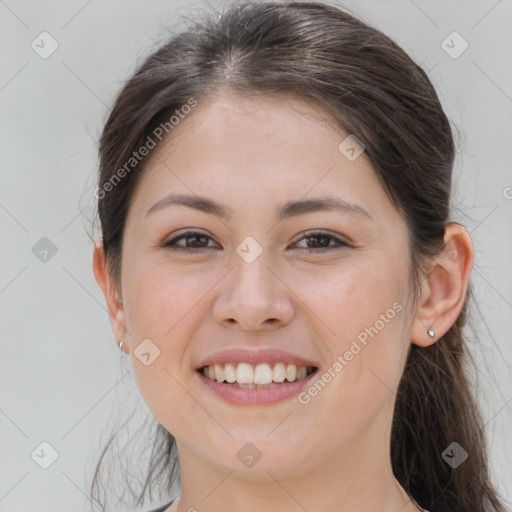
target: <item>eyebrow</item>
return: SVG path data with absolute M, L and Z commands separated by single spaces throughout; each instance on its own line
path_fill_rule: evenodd
M 278 220 L 281 221 L 288 218 L 319 211 L 330 211 L 335 210 L 366 217 L 372 219 L 371 215 L 360 205 L 348 202 L 340 197 L 327 195 L 308 199 L 296 200 L 289 201 L 277 207 L 275 214 Z M 232 210 L 209 198 L 196 196 L 169 194 L 158 201 L 147 211 L 146 216 L 159 210 L 172 206 L 185 206 L 226 220 L 230 219 L 232 215 Z

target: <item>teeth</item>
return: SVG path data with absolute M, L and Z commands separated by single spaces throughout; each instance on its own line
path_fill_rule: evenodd
M 307 375 L 307 368 L 303 366 L 296 369 L 296 376 L 297 380 L 300 380 L 306 377 Z
M 282 382 L 284 381 L 286 377 L 286 373 L 285 366 L 283 363 L 278 363 L 274 365 L 273 372 L 273 381 L 276 382 Z
M 254 384 L 270 384 L 273 379 L 273 373 L 271 368 L 269 364 L 265 363 L 256 365 L 254 373 Z
M 220 364 L 214 364 L 215 376 L 217 381 L 219 382 L 223 382 L 224 380 L 224 374 L 223 369 Z
M 224 367 L 224 377 L 225 381 L 229 383 L 233 383 L 236 382 L 236 371 L 234 366 L 230 364 L 226 364 Z
M 254 383 L 254 372 L 253 368 L 250 364 L 244 363 L 239 363 L 236 370 L 236 382 L 240 384 L 250 384 Z
M 277 383 L 281 383 L 285 381 L 292 382 L 303 379 L 315 368 L 303 366 L 298 367 L 294 364 L 276 363 L 273 368 L 267 363 L 258 364 L 254 366 L 248 363 L 230 364 L 228 363 L 224 365 L 216 363 L 214 365 L 203 368 L 202 372 L 205 377 L 218 382 L 227 382 L 233 384 L 237 387 L 251 388 L 256 387 L 271 387 Z
M 290 382 L 292 382 L 296 380 L 297 374 L 297 368 L 296 366 L 292 364 L 288 364 L 286 367 L 286 373 L 285 371 L 286 379 Z

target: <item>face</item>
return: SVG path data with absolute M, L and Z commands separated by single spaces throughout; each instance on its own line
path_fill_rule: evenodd
M 137 185 L 126 221 L 122 254 L 121 290 L 127 343 L 142 396 L 157 419 L 177 438 L 179 448 L 207 464 L 249 472 L 251 456 L 261 456 L 256 468 L 277 473 L 292 466 L 302 470 L 326 464 L 336 453 L 353 454 L 356 465 L 358 453 L 387 455 L 394 398 L 410 344 L 411 321 L 406 312 L 411 299 L 408 239 L 405 223 L 382 188 L 364 151 L 356 158 L 358 147 L 346 139 L 347 135 L 324 110 L 295 96 L 280 96 L 252 99 L 224 94 L 200 102 L 155 150 Z M 253 381 L 253 371 L 263 379 L 285 380 L 268 388 L 239 387 L 232 383 L 215 383 L 197 370 L 209 362 L 219 364 L 227 380 L 232 370 L 241 382 Z M 171 195 L 218 202 L 225 215 L 211 207 L 200 209 L 163 199 Z M 294 381 L 292 363 L 306 367 L 307 376 Z M 291 207 L 291 203 L 331 198 L 323 209 L 313 202 Z

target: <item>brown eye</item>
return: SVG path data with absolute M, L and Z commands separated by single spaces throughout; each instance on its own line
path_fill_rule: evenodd
M 336 237 L 328 233 L 319 231 L 317 232 L 309 232 L 302 238 L 298 241 L 307 240 L 307 247 L 300 247 L 301 250 L 304 250 L 309 252 L 313 251 L 317 251 L 321 252 L 339 248 L 344 247 L 348 247 L 348 244 Z M 330 242 L 334 242 L 333 246 Z
M 203 249 L 211 248 L 213 246 L 208 246 L 208 241 L 213 239 L 204 233 L 191 231 L 183 233 L 162 246 L 174 251 L 190 252 L 192 253 L 197 252 Z M 298 241 L 307 240 L 307 247 L 297 247 L 301 250 L 308 252 L 323 252 L 350 246 L 347 243 L 337 237 L 325 232 L 316 231 L 308 233 Z M 182 246 L 177 243 L 183 240 L 186 243 Z
M 211 237 L 203 233 L 191 231 L 184 233 L 164 244 L 163 247 L 165 247 L 175 251 L 196 252 L 207 247 L 208 240 L 211 240 Z M 177 244 L 180 240 L 185 240 L 185 246 Z

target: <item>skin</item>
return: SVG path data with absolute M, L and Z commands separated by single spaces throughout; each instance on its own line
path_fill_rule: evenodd
M 452 325 L 462 309 L 473 260 L 472 242 L 464 227 L 452 223 L 446 227 L 445 250 L 432 264 L 422 283 L 421 297 L 414 303 L 409 278 L 410 258 L 406 225 L 381 186 L 365 153 L 351 162 L 337 148 L 347 135 L 328 113 L 294 95 L 268 96 L 252 99 L 223 92 L 200 103 L 151 154 L 131 202 L 124 233 L 121 281 L 116 287 L 108 274 L 101 241 L 95 245 L 93 262 L 95 277 L 104 292 L 116 341 L 124 340 L 123 350 L 131 355 L 136 381 L 150 410 L 177 440 L 182 479 L 181 497 L 167 511 L 232 512 L 265 510 L 327 512 L 370 511 L 391 512 L 418 510 L 392 475 L 389 453 L 391 423 L 395 395 L 411 342 L 424 347 L 436 342 Z M 307 405 L 294 398 L 272 405 L 245 407 L 228 404 L 204 389 L 193 369 L 207 356 L 227 347 L 278 347 L 318 362 L 322 375 L 366 327 L 372 326 L 396 301 L 404 307 Z M 372 218 L 339 211 L 312 212 L 277 222 L 273 209 L 285 201 L 325 194 L 335 195 L 365 208 Z M 232 209 L 232 217 L 224 220 L 183 206 L 171 206 L 144 217 L 151 206 L 170 192 L 209 197 Z M 196 253 L 177 253 L 162 246 L 182 233 L 192 227 L 211 238 L 188 239 L 188 247 L 202 246 Z M 251 235 L 264 250 L 250 265 L 236 253 L 236 247 Z M 149 366 L 143 365 L 134 352 L 140 342 L 148 337 L 161 353 Z M 251 469 L 244 466 L 236 454 L 248 441 L 254 444 L 263 456 Z M 350 245 L 322 252 L 323 244 L 335 245 L 334 239 L 304 238 L 306 230 L 327 231 Z M 426 333 L 431 327 L 437 335 L 432 340 Z M 177 243 L 187 247 L 186 238 Z

